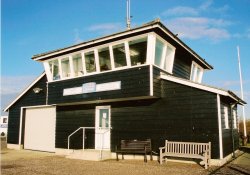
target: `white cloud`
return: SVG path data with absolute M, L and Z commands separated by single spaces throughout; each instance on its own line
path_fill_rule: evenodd
M 103 23 L 101 24 L 96 24 L 91 26 L 87 28 L 88 31 L 95 32 L 100 32 L 102 34 L 106 34 L 120 31 L 123 27 L 122 27 L 121 23 Z
M 224 21 L 219 19 L 215 19 L 200 17 L 183 17 L 179 18 L 175 18 L 169 21 L 166 21 L 166 25 L 175 33 L 178 33 L 178 36 L 182 38 L 192 39 L 196 39 L 207 38 L 216 41 L 218 40 L 230 38 L 230 34 L 229 33 L 226 29 L 220 28 L 221 25 L 225 25 L 227 23 Z
M 218 13 L 224 14 L 230 8 L 227 4 L 223 6 L 219 7 L 213 7 L 213 0 L 208 0 L 196 7 L 183 6 L 179 6 L 168 9 L 162 13 L 163 17 L 163 22 L 165 22 L 166 26 L 171 29 L 175 33 L 177 33 L 179 37 L 183 38 L 192 39 L 208 39 L 216 42 L 222 40 L 234 37 L 229 31 L 227 27 L 233 24 L 233 22 L 222 18 L 214 18 L 203 16 L 203 14 Z
M 194 16 L 198 15 L 198 13 L 197 9 L 190 7 L 183 6 L 179 6 L 171 9 L 169 9 L 162 13 L 162 15 L 167 16 L 180 16 L 185 15 Z
M 1 95 L 15 94 L 18 93 L 22 92 L 25 88 L 29 86 L 36 77 L 34 76 L 2 76 L 1 79 L 1 89 L 0 91 Z

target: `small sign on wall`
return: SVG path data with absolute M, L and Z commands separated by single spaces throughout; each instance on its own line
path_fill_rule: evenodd
M 82 93 L 91 93 L 96 92 L 96 83 L 94 82 L 89 82 L 91 83 L 86 83 L 82 85 Z
M 117 90 L 121 89 L 121 81 L 115 81 L 117 82 L 112 82 L 97 84 L 94 82 L 84 83 L 82 86 L 82 87 L 67 88 L 63 90 L 63 96 L 75 95 L 82 94 L 98 92 L 107 91 Z

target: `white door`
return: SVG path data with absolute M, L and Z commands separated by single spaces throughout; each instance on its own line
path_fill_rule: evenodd
M 96 107 L 95 124 L 95 149 L 99 149 L 110 150 L 110 127 L 111 115 L 110 106 L 98 106 Z
M 25 118 L 25 122 L 24 143 L 24 149 L 38 150 L 40 151 L 55 152 L 55 131 L 56 115 L 56 111 L 55 107 L 41 107 L 37 108 L 28 108 L 26 109 Z

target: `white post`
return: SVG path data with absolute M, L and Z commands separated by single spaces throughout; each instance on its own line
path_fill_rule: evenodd
M 237 46 L 238 56 L 239 71 L 240 79 L 241 94 L 241 95 L 242 100 L 244 100 L 243 90 L 242 77 L 241 71 L 240 56 L 240 51 L 239 46 Z M 246 131 L 245 115 L 244 105 L 242 107 L 243 123 L 244 135 L 245 138 L 247 136 Z
M 85 128 L 83 128 L 83 151 L 85 148 Z

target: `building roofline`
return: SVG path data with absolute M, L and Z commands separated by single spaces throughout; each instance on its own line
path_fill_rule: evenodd
M 239 97 L 231 91 L 222 89 L 215 87 L 198 83 L 188 80 L 176 77 L 169 75 L 163 74 L 165 75 L 160 75 L 160 78 L 166 80 L 170 81 L 184 85 L 206 91 L 217 94 L 230 97 L 232 99 L 236 101 L 237 103 L 242 105 L 246 104 L 248 104 Z
M 44 77 L 45 73 L 44 71 L 40 76 L 35 79 L 28 87 L 15 98 L 3 111 L 6 112 L 8 111 L 10 107 L 18 101 L 22 96 L 36 84 L 40 79 Z
M 72 51 L 72 50 L 91 45 L 105 41 L 122 36 L 127 36 L 125 35 L 132 34 L 137 32 L 144 31 L 150 29 L 157 28 L 161 29 L 165 34 L 169 36 L 175 41 L 179 44 L 189 52 L 207 68 L 205 69 L 209 69 L 209 70 L 213 69 L 213 66 L 212 66 L 208 63 L 194 51 L 189 47 L 175 35 L 165 26 L 161 23 L 159 19 L 157 19 L 155 20 L 138 27 L 127 30 L 109 35 L 91 40 L 77 44 L 67 47 L 51 51 L 39 54 L 34 55 L 33 54 L 32 59 L 36 61 L 40 61 L 52 56 L 59 54 L 61 54 L 68 51 Z

